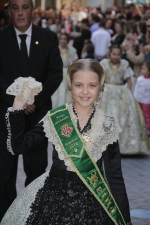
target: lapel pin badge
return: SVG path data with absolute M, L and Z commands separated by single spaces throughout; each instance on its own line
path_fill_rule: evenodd
M 40 42 L 36 41 L 35 44 L 38 45 L 39 43 Z

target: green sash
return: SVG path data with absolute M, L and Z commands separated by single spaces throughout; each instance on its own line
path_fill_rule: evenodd
M 50 121 L 57 136 L 60 144 L 67 157 L 78 176 L 95 197 L 102 206 L 108 215 L 116 225 L 124 225 L 126 224 L 120 211 L 112 195 L 110 190 L 99 169 L 97 165 L 93 160 L 86 146 L 82 137 L 76 128 L 72 119 L 70 113 L 68 109 L 68 105 L 66 104 L 50 111 L 49 116 Z

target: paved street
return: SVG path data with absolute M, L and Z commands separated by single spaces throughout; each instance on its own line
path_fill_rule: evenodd
M 129 199 L 130 206 L 132 218 L 132 221 L 133 225 L 150 225 L 150 153 L 146 155 L 128 156 L 123 156 L 122 159 L 122 165 L 123 173 L 125 181 L 127 192 Z M 23 188 L 25 176 L 22 167 L 22 159 L 20 155 L 19 161 L 18 176 L 17 182 L 17 186 L 18 194 Z M 49 146 L 49 164 L 47 170 L 49 170 L 51 165 L 51 146 Z
M 148 155 L 127 156 L 122 157 L 122 165 L 123 173 L 125 181 L 127 192 L 129 199 L 130 206 L 132 218 L 132 221 L 133 225 L 150 225 L 150 154 L 146 154 Z

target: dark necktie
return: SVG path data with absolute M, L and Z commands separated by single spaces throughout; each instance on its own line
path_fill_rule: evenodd
M 28 69 L 27 71 L 28 67 L 28 56 L 26 43 L 26 39 L 27 35 L 25 34 L 21 34 L 23 35 L 19 35 L 20 39 L 21 39 L 20 50 L 22 58 L 22 62 L 24 67 L 25 72 L 28 73 Z M 28 75 L 27 73 L 26 75 Z

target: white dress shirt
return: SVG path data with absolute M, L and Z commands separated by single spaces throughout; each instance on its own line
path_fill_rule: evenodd
M 101 56 L 100 57 L 105 55 L 107 53 L 108 49 L 111 44 L 111 37 L 109 33 L 105 29 L 101 28 L 98 29 L 98 30 L 92 33 L 91 42 L 93 43 L 95 51 L 95 55 L 97 56 Z
M 26 40 L 26 42 L 28 57 L 30 53 L 31 36 L 32 36 L 32 24 L 31 24 L 27 31 L 23 33 L 19 31 L 19 30 L 14 27 L 16 34 L 19 47 L 20 50 L 20 46 L 21 40 L 19 36 L 21 34 L 26 34 L 27 35 Z
M 146 104 L 150 104 L 150 77 L 148 78 L 143 77 L 145 76 L 139 76 L 137 79 L 134 91 L 134 96 L 135 98 L 138 102 Z

